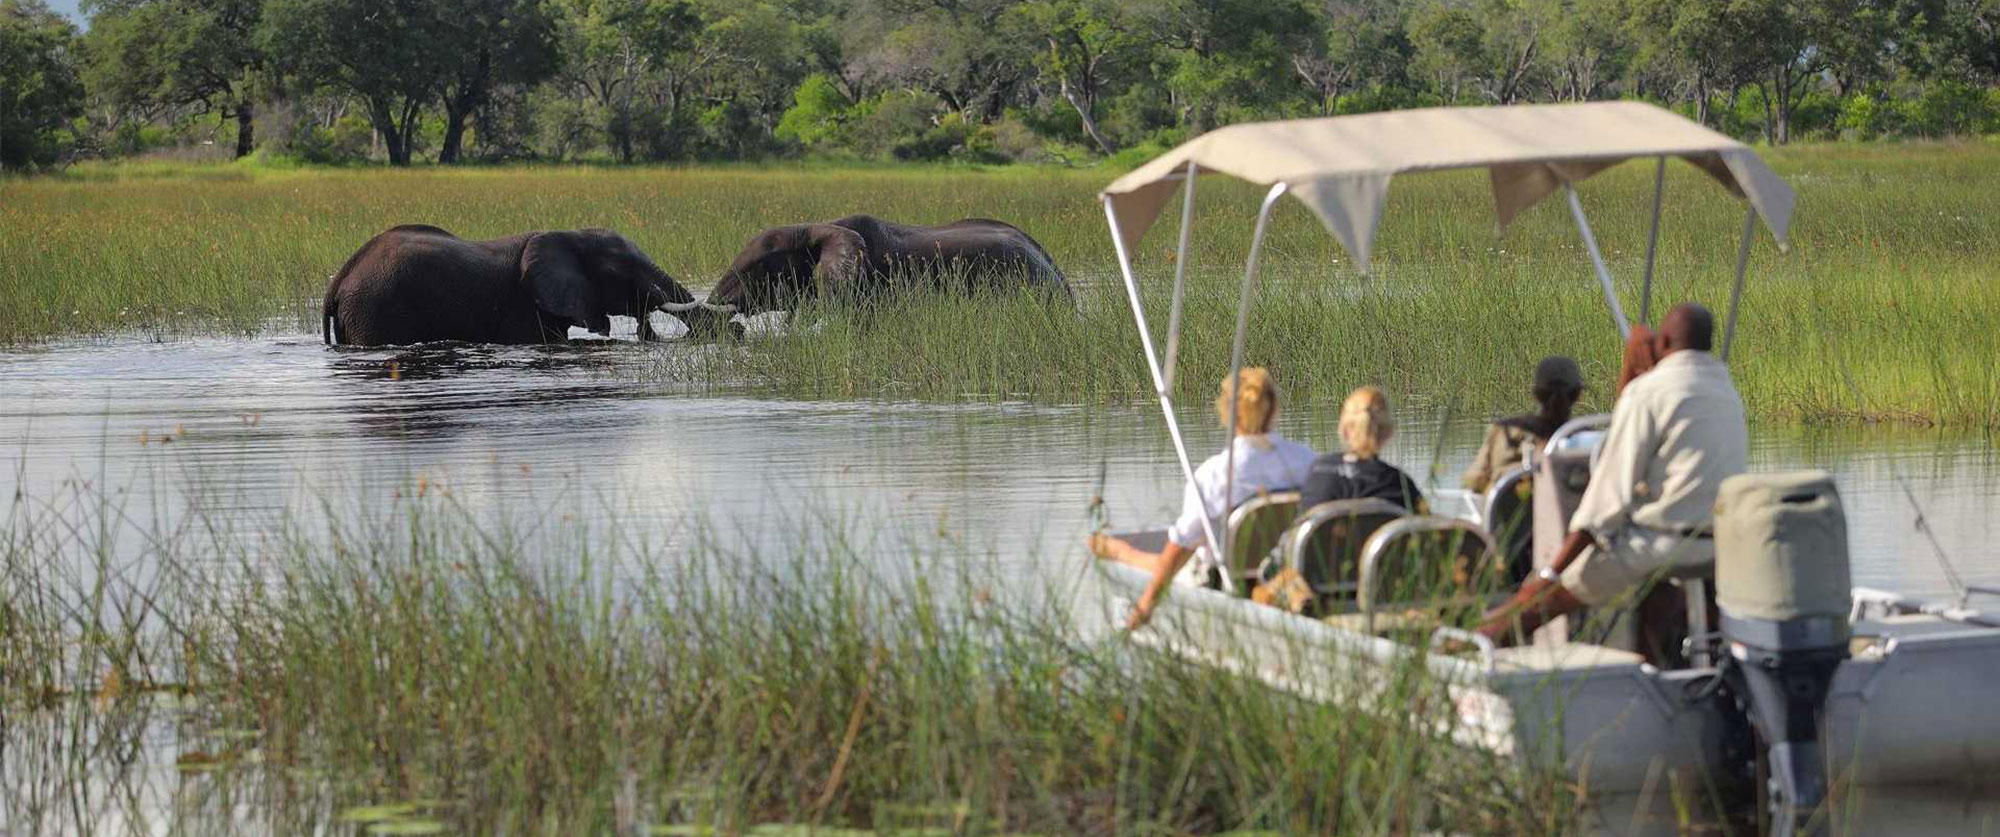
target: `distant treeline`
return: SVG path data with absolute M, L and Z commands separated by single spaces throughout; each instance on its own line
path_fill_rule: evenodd
M 85 0 L 82 31 L 37 0 L 0 0 L 0 165 L 17 169 L 144 153 L 267 155 L 313 163 L 542 160 L 672 161 L 753 159 L 805 155 L 904 160 L 1079 160 L 1152 151 L 1219 124 L 1433 105 L 1641 98 L 1666 104 L 1730 134 L 1775 144 L 1805 139 L 2000 133 L 2000 0 Z

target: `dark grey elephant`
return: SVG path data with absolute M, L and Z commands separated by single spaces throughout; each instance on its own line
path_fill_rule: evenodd
M 707 299 L 717 312 L 751 314 L 790 308 L 802 300 L 829 296 L 866 297 L 910 285 L 902 280 L 910 277 L 935 286 L 961 281 L 974 290 L 1016 285 L 1043 290 L 1073 302 L 1073 294 L 1064 275 L 1039 243 L 1022 230 L 998 220 L 966 219 L 939 226 L 913 226 L 884 221 L 869 215 L 852 215 L 829 223 L 786 226 L 765 230 L 749 242 Z
M 370 239 L 333 275 L 324 300 L 323 337 L 328 344 L 395 345 L 444 340 L 514 344 L 564 341 L 570 325 L 608 336 L 611 316 L 635 316 L 641 339 L 657 339 L 646 315 L 657 309 L 679 317 L 698 333 L 722 329 L 728 318 L 706 308 L 627 239 L 609 230 L 533 232 L 489 241 L 467 241 L 433 225 L 396 226 Z

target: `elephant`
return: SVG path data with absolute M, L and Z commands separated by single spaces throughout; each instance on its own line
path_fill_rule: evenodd
M 657 309 L 681 318 L 697 333 L 720 331 L 728 317 L 705 307 L 631 242 L 611 230 L 541 231 L 487 241 L 469 241 L 430 225 L 401 225 L 376 235 L 354 253 L 330 280 L 323 307 L 323 340 L 329 345 L 396 345 L 445 340 L 513 344 L 563 342 L 571 325 L 608 336 L 611 315 L 636 317 L 640 340 L 659 339 L 646 315 Z
M 898 224 L 861 213 L 825 223 L 785 226 L 766 230 L 751 239 L 709 295 L 707 304 L 714 313 L 748 315 L 791 307 L 799 301 L 824 296 L 868 297 L 899 287 L 898 276 L 914 276 L 938 285 L 962 276 L 972 288 L 1000 287 L 1016 283 L 1049 291 L 1074 304 L 1074 295 L 1066 278 L 1042 246 L 1022 230 L 1004 222 L 987 219 L 967 219 L 932 227 Z

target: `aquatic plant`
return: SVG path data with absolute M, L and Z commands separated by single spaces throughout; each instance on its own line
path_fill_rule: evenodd
M 250 820 L 283 830 L 357 823 L 375 832 L 684 829 L 736 833 L 764 823 L 984 833 L 1177 832 L 1253 827 L 1288 831 L 1562 831 L 1581 802 L 1562 782 L 1447 743 L 1451 709 L 1414 663 L 1373 696 L 1328 704 L 1301 701 L 1248 680 L 1133 649 L 1103 628 L 1066 563 L 1042 585 L 966 569 L 972 549 L 948 535 L 872 532 L 829 514 L 795 522 L 793 546 L 750 551 L 700 527 L 667 536 L 641 522 L 578 523 L 558 504 L 491 517 L 414 483 L 385 505 L 330 502 L 224 538 L 192 514 L 134 544 L 132 525 L 79 482 L 55 497 L 17 500 L 0 538 L 0 613 L 8 613 L 0 707 L 8 716 L 0 793 L 15 824 L 88 831 L 147 820 L 198 831 Z M 70 566 L 96 566 L 112 583 L 85 582 Z M 164 795 L 144 780 L 164 770 L 176 791 Z
M 0 184 L 0 343 L 110 332 L 316 332 L 325 279 L 366 238 L 395 223 L 432 222 L 472 238 L 587 225 L 618 228 L 688 286 L 707 288 L 751 235 L 767 226 L 867 212 L 918 224 L 980 215 L 1013 221 L 1041 241 L 1080 288 L 1081 314 L 1068 321 L 1010 300 L 925 297 L 869 314 L 833 309 L 811 317 L 816 324 L 724 351 L 671 347 L 658 350 L 661 381 L 753 386 L 778 395 L 917 399 L 1020 398 L 1063 403 L 1148 400 L 1150 388 L 1094 194 L 1109 178 L 1103 171 L 765 168 L 227 172 L 125 168 Z M 1765 236 L 1754 247 L 1734 370 L 1752 413 L 1762 420 L 1818 422 L 1881 420 L 1990 429 L 2000 405 L 1992 363 L 2000 290 L 1986 276 L 2000 245 L 1995 146 L 1901 144 L 1798 147 L 1767 152 L 1802 194 L 1790 254 L 1779 255 Z M 1249 352 L 1305 397 L 1332 397 L 1361 381 L 1483 414 L 1525 408 L 1533 358 L 1561 351 L 1585 361 L 1588 408 L 1606 404 L 1616 345 L 1584 251 L 1559 201 L 1535 207 L 1502 234 L 1494 229 L 1484 177 L 1463 173 L 1398 179 L 1382 225 L 1373 277 L 1362 277 L 1306 211 L 1286 203 L 1275 214 Z M 1200 186 L 1180 391 L 1203 393 L 1221 373 L 1257 190 L 1214 177 Z M 1742 207 L 1694 169 L 1670 165 L 1653 312 L 1684 298 L 1726 308 Z M 1590 180 L 1581 191 L 1628 310 L 1636 311 L 1650 209 L 1651 167 L 1634 163 Z M 1135 251 L 1155 330 L 1164 327 L 1178 201 Z

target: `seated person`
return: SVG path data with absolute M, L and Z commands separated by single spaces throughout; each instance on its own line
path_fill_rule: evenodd
M 1531 577 L 1511 600 L 1489 613 L 1478 631 L 1499 642 L 1518 630 L 1526 637 L 1548 621 L 1590 606 L 1602 606 L 1671 567 L 1713 563 L 1712 511 L 1722 479 L 1746 470 L 1747 436 L 1744 409 L 1726 366 L 1710 353 L 1714 318 L 1704 307 L 1689 303 L 1670 310 L 1656 335 L 1636 326 L 1626 349 L 1626 383 L 1617 402 L 1590 481 L 1569 524 L 1569 534 L 1550 565 Z
M 1385 394 L 1376 386 L 1365 386 L 1353 391 L 1344 402 L 1339 419 L 1339 432 L 1346 449 L 1343 453 L 1328 453 L 1313 459 L 1302 490 L 1299 512 L 1302 517 L 1316 505 L 1333 500 L 1379 498 L 1396 504 L 1414 513 L 1424 513 L 1423 497 L 1415 482 L 1403 472 L 1378 458 L 1380 451 L 1393 435 L 1395 427 Z
M 1564 356 L 1549 356 L 1539 362 L 1534 373 L 1533 394 L 1540 407 L 1537 413 L 1506 418 L 1491 424 L 1482 445 L 1464 476 L 1467 489 L 1484 494 L 1497 478 L 1525 460 L 1529 450 L 1540 450 L 1557 429 L 1570 420 L 1572 410 L 1584 388 L 1581 371 L 1575 360 Z
M 1279 391 L 1265 368 L 1241 369 L 1241 393 L 1236 392 L 1229 377 L 1223 380 L 1215 408 L 1223 428 L 1230 428 L 1232 403 L 1237 414 L 1237 433 L 1230 446 L 1234 450 L 1232 481 L 1230 449 L 1210 457 L 1194 470 L 1194 480 L 1185 486 L 1182 512 L 1169 531 L 1166 547 L 1159 554 L 1141 550 L 1117 538 L 1098 533 L 1090 536 L 1092 554 L 1152 572 L 1153 577 L 1130 617 L 1129 628 L 1136 629 L 1146 623 L 1169 583 L 1203 584 L 1219 560 L 1206 540 L 1208 530 L 1221 539 L 1229 512 L 1248 499 L 1268 493 L 1298 490 L 1314 454 L 1310 448 L 1283 438 L 1273 429 L 1279 406 Z M 1189 574 L 1181 571 L 1193 559 Z

